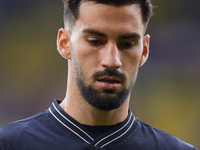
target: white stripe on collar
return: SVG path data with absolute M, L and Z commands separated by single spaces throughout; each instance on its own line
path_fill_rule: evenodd
M 76 123 L 72 122 L 74 121 L 70 119 L 66 116 L 68 115 L 62 114 L 65 112 L 61 112 L 61 109 L 57 101 L 54 101 L 49 109 L 49 111 L 53 117 L 54 118 L 62 125 L 77 136 L 81 139 L 88 144 L 90 144 L 102 148 L 119 139 L 128 133 L 133 125 L 135 121 L 135 118 L 129 110 L 129 118 L 125 119 L 127 120 L 123 126 L 115 131 L 109 134 L 102 135 L 102 139 L 100 135 L 96 140 L 92 138 L 89 134 L 89 132 L 84 131 L 84 128 L 81 128 L 81 123 L 80 126 Z M 67 122 L 63 121 L 66 120 Z M 66 123 L 68 122 L 69 124 Z
M 135 120 L 135 116 L 134 119 L 133 119 L 131 124 L 127 130 L 122 134 L 109 142 L 108 142 L 101 146 L 101 148 L 102 148 L 107 145 L 118 139 L 128 132 L 132 126 Z
M 97 142 L 95 145 L 96 146 L 101 142 L 111 136 L 122 130 L 123 128 L 127 126 L 127 125 L 130 121 L 132 115 L 130 115 L 129 119 L 125 125 L 116 131 L 105 137 Z M 122 136 L 126 133 L 127 133 L 130 128 L 132 125 L 135 119 L 136 118 L 134 118 L 130 126 L 129 127 L 126 131 L 127 132 L 125 132 L 111 141 L 107 143 L 102 146 L 101 147 L 101 148 L 110 143 L 116 140 Z
M 84 141 L 89 144 L 92 144 L 86 140 L 81 136 L 73 130 L 70 128 L 56 117 L 53 113 L 49 107 L 49 109 L 50 113 L 54 116 L 57 121 L 58 119 L 58 123 L 59 122 L 68 129 L 79 137 Z
M 53 104 L 53 105 L 56 111 L 66 120 L 74 126 L 81 131 L 93 141 L 95 140 L 90 136 L 83 130 L 76 125 L 63 115 L 56 107 L 54 103 Z

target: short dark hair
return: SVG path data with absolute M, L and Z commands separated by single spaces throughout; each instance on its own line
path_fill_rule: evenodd
M 75 22 L 78 17 L 79 11 L 79 7 L 81 3 L 81 1 L 92 1 L 98 3 L 110 5 L 118 6 L 118 7 L 127 5 L 131 5 L 135 3 L 139 3 L 142 11 L 143 22 L 146 26 L 148 24 L 149 20 L 153 13 L 152 10 L 153 8 L 151 3 L 150 0 L 62 0 L 64 5 L 64 20 L 65 26 L 72 28 Z

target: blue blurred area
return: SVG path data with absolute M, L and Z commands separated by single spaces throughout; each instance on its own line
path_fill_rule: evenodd
M 131 102 L 131 108 L 135 115 L 145 122 L 153 126 L 175 135 L 184 140 L 200 148 L 200 128 L 200 113 L 199 109 L 200 105 L 200 26 L 200 8 L 200 0 L 161 0 L 151 0 L 155 6 L 154 15 L 149 24 L 147 32 L 151 37 L 149 58 L 145 65 L 140 68 L 138 79 L 132 93 Z M 56 49 L 56 38 L 58 29 L 64 26 L 62 18 L 63 12 L 63 7 L 61 1 L 55 0 L 20 0 L 16 1 L 10 0 L 0 0 L 0 103 L 0 125 L 32 115 L 48 108 L 55 98 L 63 99 L 65 95 L 67 78 L 67 61 L 60 56 Z

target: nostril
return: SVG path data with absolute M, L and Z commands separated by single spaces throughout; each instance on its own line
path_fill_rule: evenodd
M 119 66 L 114 66 L 110 67 L 106 66 L 107 69 L 111 71 L 112 71 L 116 70 L 121 67 Z

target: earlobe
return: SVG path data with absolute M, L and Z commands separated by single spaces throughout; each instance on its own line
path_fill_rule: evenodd
M 148 34 L 144 37 L 143 42 L 143 51 L 141 57 L 140 63 L 139 66 L 142 66 L 146 61 L 148 57 L 149 53 L 149 43 L 150 37 Z
M 62 28 L 60 29 L 59 29 L 57 37 L 57 49 L 60 54 L 66 59 L 71 59 L 70 40 L 70 32 Z

